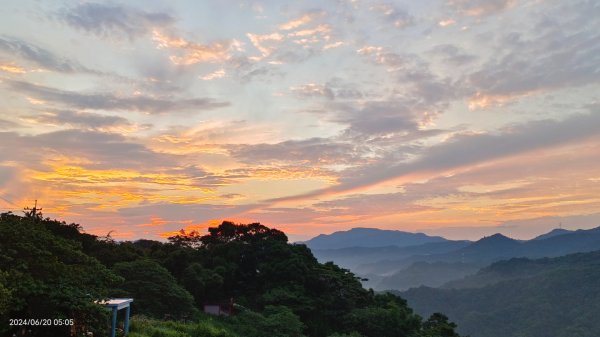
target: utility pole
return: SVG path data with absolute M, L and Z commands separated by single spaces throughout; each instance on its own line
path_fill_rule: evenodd
M 41 208 L 37 209 L 37 198 L 34 203 L 34 207 L 31 209 L 28 207 L 24 208 L 26 216 L 29 216 L 35 219 L 37 218 L 38 211 L 40 211 L 43 209 Z M 29 212 L 26 211 L 31 211 Z

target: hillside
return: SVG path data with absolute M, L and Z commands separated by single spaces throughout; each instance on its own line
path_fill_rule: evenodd
M 573 231 L 568 230 L 560 228 L 556 228 L 558 229 L 554 229 L 549 232 L 538 236 L 532 239 L 533 240 L 541 240 L 560 235 L 572 233 Z
M 428 262 L 416 262 L 410 266 L 389 276 L 383 277 L 372 287 L 376 290 L 390 290 L 388 289 L 404 290 L 409 288 L 422 286 L 438 287 L 449 281 L 459 279 L 477 272 L 479 268 L 476 266 L 462 263 Z
M 452 289 L 416 288 L 400 293 L 419 314 L 425 314 L 441 311 L 447 313 L 450 318 L 459 324 L 459 332 L 475 337 L 502 337 L 507 336 L 540 337 L 554 336 L 559 337 L 595 337 L 600 329 L 600 322 L 595 318 L 600 308 L 600 251 L 576 254 L 558 258 L 534 260 L 524 259 L 513 259 L 496 263 L 473 276 L 447 284 L 445 288 L 460 288 Z
M 419 245 L 426 243 L 447 241 L 443 238 L 438 236 L 431 236 L 421 233 L 413 233 L 394 230 L 386 230 L 371 228 L 354 228 L 347 231 L 340 231 L 329 234 L 321 234 L 305 242 L 308 247 L 314 250 L 325 249 L 335 249 L 353 247 L 376 247 L 393 246 L 402 247 Z
M 117 242 L 108 237 L 101 238 L 83 233 L 81 226 L 43 218 L 38 214 L 27 213 L 24 217 L 4 212 L 0 217 L 0 320 L 6 322 L 10 318 L 74 317 L 77 322 L 74 333 L 79 336 L 92 332 L 96 336 L 106 336 L 109 321 L 106 310 L 94 300 L 113 297 L 130 297 L 134 299 L 131 310 L 135 318 L 132 328 L 134 336 L 164 336 L 325 337 L 335 335 L 386 337 L 412 336 L 417 337 L 459 337 L 454 332 L 454 325 L 443 316 L 436 314 L 425 321 L 411 310 L 403 299 L 391 294 L 378 294 L 364 289 L 354 274 L 331 263 L 319 263 L 305 245 L 289 243 L 285 233 L 255 223 L 244 225 L 225 221 L 218 226 L 209 228 L 207 234 L 181 231 L 166 243 L 148 240 Z M 60 337 L 73 335 L 70 326 L 30 326 L 23 334 L 19 327 L 0 325 L 0 335 Z M 231 317 L 214 319 L 199 312 L 205 304 L 231 304 L 235 312 Z

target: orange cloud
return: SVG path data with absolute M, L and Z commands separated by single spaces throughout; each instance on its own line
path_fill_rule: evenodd
M 484 109 L 494 107 L 502 106 L 521 97 L 531 96 L 536 92 L 530 92 L 518 93 L 510 95 L 489 95 L 478 92 L 472 97 L 467 101 L 469 110 Z
M 226 73 L 224 69 L 222 68 L 211 73 L 200 77 L 202 80 L 206 80 L 207 81 L 224 77 Z
M 10 63 L 12 64 L 0 64 L 0 71 L 9 72 L 9 73 L 18 74 L 23 74 L 27 72 L 25 69 L 17 65 Z
M 291 30 L 297 28 L 306 24 L 312 21 L 314 16 L 310 14 L 306 14 L 301 17 L 297 19 L 292 20 L 277 27 L 281 30 Z
M 452 25 L 453 25 L 457 22 L 454 19 L 450 18 L 451 19 L 440 20 L 438 23 L 439 26 L 442 27 L 446 27 Z
M 190 42 L 183 39 L 166 35 L 154 29 L 153 34 L 153 39 L 157 44 L 157 48 L 163 48 L 176 49 L 180 50 L 183 55 L 171 55 L 170 60 L 177 65 L 189 65 L 199 63 L 210 62 L 208 63 L 225 61 L 231 58 L 231 49 L 241 49 L 241 44 L 237 41 L 218 41 L 207 45 Z
M 247 36 L 251 42 L 255 47 L 257 49 L 261 52 L 262 57 L 267 57 L 275 50 L 275 46 L 265 46 L 265 43 L 270 42 L 281 42 L 284 38 L 282 34 L 276 33 L 261 35 L 257 34 L 247 33 Z
M 302 30 L 294 32 L 288 34 L 288 36 L 295 37 L 300 37 L 309 36 L 317 34 L 326 34 L 330 32 L 331 32 L 331 27 L 326 24 L 322 24 L 314 28 Z

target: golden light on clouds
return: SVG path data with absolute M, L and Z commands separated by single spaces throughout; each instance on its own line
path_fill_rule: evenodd
M 314 15 L 308 14 L 306 14 L 301 17 L 297 19 L 293 20 L 279 26 L 279 29 L 284 30 L 291 30 L 307 24 L 313 20 Z
M 15 74 L 23 74 L 28 72 L 23 68 L 17 65 L 13 64 L 0 64 L 0 71 L 2 71 Z
M 242 48 L 238 41 L 218 41 L 207 45 L 195 43 L 187 41 L 182 38 L 174 37 L 164 34 L 157 30 L 153 30 L 153 39 L 157 44 L 157 48 L 172 49 L 182 55 L 172 55 L 168 58 L 176 65 L 190 65 L 205 62 L 222 62 L 227 60 L 231 57 L 230 50 L 233 47 L 237 49 Z
M 450 19 L 440 20 L 438 23 L 439 26 L 441 27 L 445 27 L 450 26 L 455 24 L 457 22 L 453 19 L 449 18 Z
M 28 205 L 37 199 L 50 215 L 81 223 L 92 233 L 115 232 L 119 238 L 158 238 L 183 228 L 204 230 L 212 220 L 260 221 L 305 236 L 371 224 L 392 229 L 486 228 L 512 221 L 525 229 L 533 217 L 560 217 L 564 223 L 599 210 L 600 168 L 597 35 L 600 24 L 586 2 L 534 2 L 452 0 L 439 2 L 381 2 L 373 1 L 291 2 L 283 6 L 273 2 L 233 5 L 226 2 L 146 2 L 143 7 L 100 2 L 93 7 L 106 14 L 91 24 L 69 19 L 78 7 L 62 1 L 48 3 L 32 12 L 16 2 L 5 4 L 8 25 L 0 38 L 0 94 L 3 104 L 0 121 L 0 196 L 6 209 Z M 113 14 L 125 11 L 149 14 L 124 18 Z M 38 20 L 46 14 L 58 20 Z

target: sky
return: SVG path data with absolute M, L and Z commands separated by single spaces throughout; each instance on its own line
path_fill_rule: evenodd
M 423 232 L 458 239 L 473 239 L 498 232 L 523 240 L 561 226 L 568 229 L 600 227 L 600 1 L 493 0 L 368 1 L 356 0 L 288 1 L 174 1 L 142 0 L 117 2 L 63 1 L 6 1 L 0 9 L 0 211 L 18 212 L 37 201 L 45 216 L 80 223 L 86 232 L 122 240 L 164 239 L 181 229 L 203 231 L 225 219 L 241 223 L 259 222 L 285 231 L 293 241 L 360 226 Z

